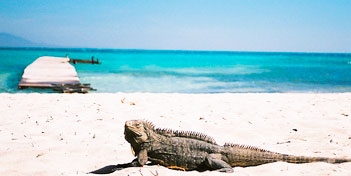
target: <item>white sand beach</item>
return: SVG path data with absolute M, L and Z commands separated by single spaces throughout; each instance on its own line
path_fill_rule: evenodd
M 236 94 L 162 94 L 140 93 L 121 93 L 109 94 L 105 93 L 79 94 L 0 94 L 0 176 L 47 175 L 87 175 L 86 173 L 109 165 L 127 163 L 134 159 L 130 146 L 124 139 L 124 124 L 126 120 L 137 119 L 146 119 L 153 122 L 158 127 L 202 132 L 211 136 L 220 144 L 227 142 L 254 146 L 277 152 L 296 155 L 347 158 L 351 158 L 351 93 L 316 94 L 312 93 Z M 233 173 L 228 174 L 208 171 L 202 173 L 195 171 L 188 172 L 172 170 L 161 166 L 146 166 L 142 168 L 129 168 L 115 172 L 109 175 L 141 176 L 156 175 L 162 176 L 177 175 L 234 175 L 238 176 L 249 175 L 285 176 L 306 175 L 351 175 L 351 163 L 333 164 L 324 163 L 290 164 L 281 162 L 251 167 L 235 167 Z

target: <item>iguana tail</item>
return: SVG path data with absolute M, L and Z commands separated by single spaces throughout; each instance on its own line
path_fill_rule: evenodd
M 336 158 L 318 157 L 313 157 L 299 156 L 287 155 L 283 154 L 281 160 L 282 161 L 290 163 L 304 163 L 319 162 L 323 162 L 335 164 L 338 163 L 351 162 L 351 159 L 343 158 Z
M 250 146 L 246 146 L 228 143 L 224 145 L 226 153 L 224 154 L 228 159 L 231 166 L 239 166 L 244 167 L 251 166 L 255 166 L 263 164 L 281 161 L 291 163 L 302 163 L 321 162 L 325 162 L 334 164 L 336 163 L 351 162 L 351 158 L 337 158 L 317 157 L 297 156 L 278 153 Z

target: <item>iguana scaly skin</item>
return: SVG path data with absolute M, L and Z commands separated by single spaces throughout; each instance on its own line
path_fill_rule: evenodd
M 212 138 L 200 133 L 188 132 L 182 132 L 165 129 L 156 128 L 152 123 L 141 120 L 130 120 L 125 123 L 125 138 L 131 145 L 137 157 L 129 166 L 141 166 L 145 165 L 147 161 L 151 161 L 151 163 L 165 166 L 171 168 L 185 170 L 196 170 L 200 171 L 209 170 L 216 170 L 224 172 L 233 172 L 232 167 L 239 166 L 244 167 L 253 166 L 280 161 L 291 163 L 299 163 L 322 162 L 335 163 L 350 162 L 350 159 L 315 157 L 297 156 L 282 154 L 261 149 L 255 147 L 232 144 L 226 144 L 222 146 L 218 145 Z

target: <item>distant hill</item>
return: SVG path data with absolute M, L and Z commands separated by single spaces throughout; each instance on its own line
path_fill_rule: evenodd
M 5 33 L 0 33 L 0 47 L 45 47 L 48 45 L 33 42 L 17 36 L 11 34 Z

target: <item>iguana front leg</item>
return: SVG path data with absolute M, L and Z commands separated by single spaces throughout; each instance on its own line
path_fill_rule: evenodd
M 130 167 L 139 167 L 145 165 L 148 160 L 147 151 L 148 150 L 144 149 L 142 151 L 141 149 L 137 155 L 137 158 L 132 161 L 133 162 L 123 164 L 111 165 L 107 166 L 97 170 L 88 173 L 99 174 L 109 174 L 114 172 L 118 170 L 122 170 L 122 169 Z
M 146 149 L 141 149 L 143 150 L 140 150 L 137 156 L 138 162 L 140 165 L 141 166 L 145 165 L 148 160 L 147 151 Z

